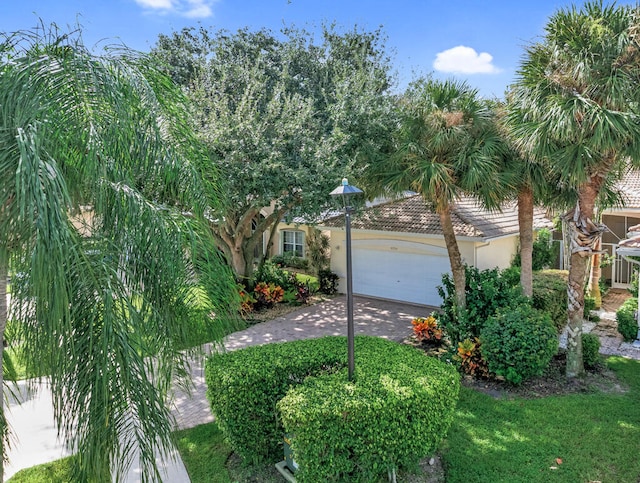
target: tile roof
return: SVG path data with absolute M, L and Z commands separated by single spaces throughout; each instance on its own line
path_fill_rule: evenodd
M 615 185 L 622 191 L 625 208 L 640 208 L 640 170 L 632 170 L 624 176 L 624 178 Z
M 427 206 L 421 196 L 415 195 L 398 200 L 392 201 L 364 209 L 352 217 L 352 229 L 423 234 L 443 235 L 438 214 Z M 519 232 L 518 226 L 517 207 L 515 203 L 504 204 L 502 211 L 492 212 L 483 209 L 474 198 L 464 197 L 454 204 L 451 214 L 455 236 L 491 239 Z M 551 227 L 551 223 L 544 215 L 541 210 L 536 210 L 534 217 L 534 226 L 539 227 Z M 342 227 L 344 223 L 343 216 L 339 215 L 325 220 L 322 225 L 328 227 Z

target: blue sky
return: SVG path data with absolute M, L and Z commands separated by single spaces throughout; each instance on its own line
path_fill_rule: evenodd
M 513 80 L 525 46 L 541 35 L 548 17 L 559 8 L 571 5 L 570 1 L 538 0 L 290 0 L 0 0 L 0 32 L 10 32 L 35 26 L 40 18 L 46 23 L 54 22 L 63 27 L 80 23 L 83 27 L 83 36 L 86 44 L 91 46 L 104 39 L 121 42 L 134 49 L 148 51 L 156 41 L 159 33 L 169 33 L 187 26 L 201 25 L 215 29 L 225 28 L 232 31 L 245 26 L 255 29 L 265 27 L 277 31 L 284 25 L 312 28 L 324 21 L 333 22 L 348 29 L 356 25 L 369 30 L 382 26 L 387 36 L 401 88 L 416 74 L 435 73 L 439 78 L 453 77 L 465 80 L 487 97 L 502 97 L 506 88 Z

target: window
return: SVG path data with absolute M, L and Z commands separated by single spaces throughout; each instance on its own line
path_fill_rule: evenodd
M 284 230 L 281 232 L 282 236 L 282 253 L 287 254 L 289 253 L 296 256 L 300 257 L 304 257 L 304 232 L 300 231 L 294 231 Z

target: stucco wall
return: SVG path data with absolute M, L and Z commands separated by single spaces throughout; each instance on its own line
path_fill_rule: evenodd
M 480 243 L 476 243 L 476 249 L 475 266 L 482 270 L 496 268 L 504 269 L 509 267 L 513 258 L 517 251 L 518 247 L 518 236 L 511 236 L 511 237 L 494 240 L 487 245 Z
M 444 254 L 446 250 L 446 245 L 442 237 L 431 237 L 420 235 L 352 231 L 352 242 L 356 250 L 358 245 L 365 245 L 367 240 L 375 242 L 376 250 L 393 252 L 395 250 L 400 250 L 410 253 L 424 253 L 430 250 Z M 465 240 L 457 240 L 464 263 L 476 266 L 481 269 L 498 268 L 507 268 L 517 250 L 518 242 L 518 237 L 514 236 L 496 240 L 487 243 Z M 340 277 L 339 289 L 343 294 L 346 290 L 345 278 L 346 274 L 346 252 L 345 248 L 346 238 L 344 229 L 335 229 L 330 231 L 331 249 L 331 270 Z

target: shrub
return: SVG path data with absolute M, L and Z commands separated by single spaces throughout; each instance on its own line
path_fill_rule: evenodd
M 503 377 L 508 381 L 516 385 L 534 376 L 540 376 L 558 350 L 558 339 L 556 331 L 549 315 L 536 310 L 526 302 L 517 306 L 501 311 L 495 316 L 490 318 L 481 333 L 481 352 L 483 357 L 487 362 L 490 372 Z
M 257 284 L 262 282 L 266 284 L 271 284 L 282 287 L 285 291 L 294 288 L 291 283 L 291 277 L 286 271 L 279 267 L 270 259 L 265 261 L 258 269 L 255 274 L 255 283 Z
M 476 377 L 485 378 L 489 376 L 489 372 L 487 364 L 482 355 L 480 349 L 481 343 L 478 338 L 474 338 L 474 340 L 469 339 L 459 342 L 456 353 L 453 357 L 453 361 L 458 364 L 459 369 L 462 373 Z
M 582 335 L 583 358 L 584 366 L 587 368 L 593 368 L 597 366 L 600 361 L 600 356 L 599 352 L 601 344 L 599 339 L 595 334 L 587 333 Z
M 207 393 L 213 414 L 233 449 L 243 460 L 256 463 L 267 460 L 279 460 L 282 456 L 282 429 L 276 414 L 275 405 L 292 385 L 298 384 L 308 376 L 322 372 L 334 372 L 346 366 L 346 341 L 339 336 L 320 339 L 271 344 L 247 348 L 231 352 L 214 354 L 206 361 L 205 374 Z
M 425 356 L 418 350 L 379 338 L 359 336 L 355 339 L 356 361 L 356 382 L 348 382 L 346 371 L 346 337 L 330 337 L 259 346 L 211 356 L 206 365 L 207 396 L 219 425 L 236 453 L 248 461 L 270 461 L 282 458 L 282 438 L 285 431 L 295 435 L 292 445 L 301 471 L 295 475 L 298 481 L 333 481 L 342 479 L 372 481 L 369 475 L 385 472 L 387 467 L 411 464 L 432 451 L 444 436 L 451 422 L 459 388 L 458 377 L 450 366 Z M 345 477 L 357 467 L 357 476 Z
M 279 267 L 287 267 L 294 268 L 300 270 L 305 270 L 309 268 L 309 262 L 306 258 L 299 257 L 289 252 L 281 255 L 276 255 L 270 258 L 272 263 Z
M 277 405 L 286 433 L 293 434 L 292 445 L 296 462 L 301 466 L 295 477 L 300 482 L 340 481 L 363 482 L 377 481 L 391 469 L 414 467 L 420 459 L 433 452 L 444 438 L 453 418 L 459 387 L 459 378 L 452 367 L 424 355 L 421 351 L 386 340 L 374 338 L 361 338 L 357 347 L 356 382 L 349 382 L 344 371 L 335 374 L 309 378 L 302 385 L 292 388 Z
M 637 298 L 633 297 L 626 300 L 616 313 L 616 317 L 618 329 L 618 332 L 622 335 L 625 342 L 630 342 L 636 339 L 638 332 L 638 324 L 635 315 L 637 308 Z
M 329 295 L 333 295 L 337 293 L 339 276 L 328 269 L 323 269 L 318 271 L 319 292 Z
M 254 293 L 256 301 L 256 305 L 263 307 L 271 307 L 275 304 L 282 301 L 284 294 L 284 290 L 283 288 L 272 283 L 259 282 L 254 289 Z
M 424 319 L 420 317 L 412 320 L 413 332 L 418 342 L 439 342 L 443 336 L 443 331 L 438 326 L 437 319 L 432 315 Z
M 552 234 L 549 229 L 543 228 L 537 232 L 536 237 L 533 243 L 532 260 L 532 270 L 537 271 L 547 269 L 553 265 L 558 255 L 558 250 L 552 242 Z M 511 264 L 516 267 L 521 267 L 521 254 L 519 250 Z
M 439 320 L 448 337 L 454 345 L 468 338 L 472 339 L 478 336 L 486 320 L 495 313 L 497 309 L 514 304 L 522 296 L 518 278 L 514 283 L 513 271 L 502 271 L 498 269 L 482 270 L 466 265 L 466 298 L 467 308 L 466 313 L 459 318 L 455 312 L 455 289 L 452 277 L 448 274 L 444 274 L 442 278 L 442 286 L 438 286 L 438 292 L 443 301 Z
M 243 284 L 238 284 L 237 286 L 240 299 L 240 312 L 242 316 L 246 316 L 249 313 L 253 311 L 256 300 L 246 288 Z
M 568 272 L 561 270 L 544 270 L 533 274 L 533 294 L 531 301 L 533 307 L 549 315 L 556 328 L 557 334 L 561 333 L 567 323 L 568 318 L 567 307 L 567 294 Z

